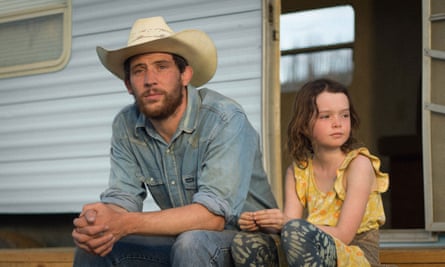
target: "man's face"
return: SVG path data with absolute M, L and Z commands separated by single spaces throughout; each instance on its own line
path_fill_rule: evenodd
M 150 53 L 136 56 L 131 59 L 129 81 L 126 81 L 127 88 L 130 94 L 133 94 L 140 111 L 145 114 L 148 118 L 155 120 L 163 120 L 175 114 L 179 107 L 186 104 L 185 93 L 186 86 L 189 80 L 187 67 L 185 73 L 180 73 L 173 59 L 172 55 L 165 53 Z

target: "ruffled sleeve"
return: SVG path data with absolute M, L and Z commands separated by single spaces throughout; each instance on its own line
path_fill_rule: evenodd
M 382 193 L 387 191 L 389 184 L 389 175 L 380 171 L 380 160 L 375 156 L 370 154 L 369 149 L 362 147 L 351 151 L 347 154 L 345 159 L 340 167 L 337 171 L 337 179 L 335 183 L 334 188 L 340 199 L 344 200 L 346 192 L 344 186 L 344 174 L 351 161 L 356 158 L 360 154 L 365 156 L 370 159 L 376 175 L 376 185 L 374 189 L 374 192 Z

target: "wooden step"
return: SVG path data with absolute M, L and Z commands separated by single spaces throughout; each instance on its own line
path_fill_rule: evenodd
M 389 264 L 394 264 L 400 267 L 421 267 L 419 266 L 432 267 L 445 266 L 445 248 L 385 248 L 380 250 L 380 258 L 382 263 Z
M 0 267 L 71 267 L 73 263 L 74 247 L 62 247 L 58 248 L 47 248 L 25 249 L 0 249 Z M 445 266 L 445 248 L 385 248 L 380 251 L 381 262 L 385 264 L 393 264 L 402 267 L 418 267 L 422 266 L 429 267 L 434 267 Z
M 58 248 L 46 248 L 24 249 L 0 249 L 0 267 L 72 267 L 73 263 L 74 247 L 62 247 Z

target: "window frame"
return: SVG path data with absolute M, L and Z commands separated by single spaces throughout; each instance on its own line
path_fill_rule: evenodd
M 72 7 L 71 0 L 67 0 L 63 3 L 54 3 L 46 2 L 41 4 L 37 3 L 36 6 L 29 7 L 16 1 L 16 8 L 11 8 L 11 10 L 0 14 L 0 23 L 8 23 L 54 15 L 61 14 L 63 23 L 62 36 L 62 48 L 60 56 L 56 59 L 42 61 L 26 64 L 22 64 L 4 67 L 0 67 L 0 78 L 6 78 L 45 73 L 54 72 L 64 68 L 68 62 L 71 54 L 71 26 L 72 22 L 71 15 L 71 11 Z
M 333 41 L 327 43 L 322 41 L 320 44 L 303 46 L 296 46 L 293 48 L 280 48 L 280 58 L 288 56 L 295 56 L 309 54 L 313 54 L 327 52 L 334 52 L 343 50 L 347 49 L 351 50 L 351 54 L 354 55 L 354 45 L 356 37 L 354 32 L 355 24 L 353 30 L 352 40 Z M 325 10 L 331 8 L 346 7 L 350 7 L 353 13 L 355 12 L 352 5 L 345 4 L 343 5 L 322 7 L 310 10 L 298 10 L 291 12 L 283 13 L 280 15 L 290 15 L 310 11 L 321 10 L 319 11 Z M 350 75 L 351 80 L 347 81 L 348 82 L 342 81 L 348 86 L 352 81 L 354 70 L 354 63 L 352 58 L 351 66 Z M 283 84 L 281 84 L 282 91 L 287 92 L 288 88 L 283 86 Z M 280 78 L 280 84 L 281 82 L 281 76 Z M 280 34 L 285 34 L 284 32 Z M 327 77 L 326 75 L 322 77 Z

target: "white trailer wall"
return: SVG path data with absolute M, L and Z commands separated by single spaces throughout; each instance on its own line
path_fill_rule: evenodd
M 12 78 L 0 79 L 0 213 L 61 213 L 78 212 L 84 203 L 96 201 L 107 184 L 109 169 L 109 142 L 111 134 L 111 122 L 116 113 L 125 105 L 132 102 L 132 98 L 127 94 L 122 82 L 107 72 L 97 59 L 95 47 L 99 45 L 109 49 L 125 47 L 131 26 L 137 18 L 162 15 L 175 31 L 190 28 L 205 30 L 215 42 L 218 49 L 219 60 L 216 74 L 207 86 L 235 99 L 244 107 L 254 127 L 261 133 L 262 47 L 262 0 L 217 0 L 152 0 L 148 1 L 72 0 L 72 46 L 71 57 L 66 67 L 59 72 Z M 147 202 L 148 209 L 156 209 L 150 198 Z

